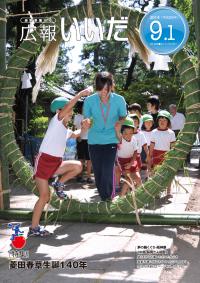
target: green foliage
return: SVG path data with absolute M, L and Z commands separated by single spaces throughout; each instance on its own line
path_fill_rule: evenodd
M 158 7 L 159 3 L 160 5 L 160 0 L 154 0 L 154 7 Z
M 189 25 L 189 31 L 190 29 L 189 38 L 186 47 L 189 49 L 193 56 L 196 56 L 197 54 L 197 47 L 195 37 L 195 33 L 194 18 L 192 9 L 192 0 L 183 0 L 185 1 L 179 0 L 172 0 L 172 3 L 173 7 L 177 9 L 183 13 L 187 20 Z
M 43 138 L 48 126 L 49 122 L 49 114 L 47 117 L 48 109 L 45 109 L 44 105 L 40 105 L 36 104 L 32 106 L 31 111 L 31 119 L 29 124 L 29 128 L 30 134 L 36 137 L 38 137 Z
M 137 59 L 137 63 L 134 69 L 131 82 L 128 91 L 123 91 L 129 66 L 128 51 L 128 43 L 112 40 L 109 41 L 103 41 L 99 43 L 91 44 L 85 44 L 82 51 L 81 60 L 82 65 L 80 70 L 78 70 L 69 78 L 67 66 L 70 60 L 68 53 L 69 48 L 67 49 L 65 44 L 61 45 L 59 57 L 55 72 L 46 76 L 45 77 L 45 83 L 51 90 L 51 86 L 57 85 L 61 86 L 65 83 L 70 83 L 74 91 L 79 91 L 88 86 L 93 84 L 95 74 L 99 71 L 107 70 L 114 74 L 116 87 L 116 91 L 124 96 L 128 104 L 135 102 L 140 103 L 146 112 L 146 105 L 147 95 L 142 94 L 148 91 L 153 94 L 159 94 L 162 105 L 162 108 L 168 108 L 169 103 L 176 103 L 178 106 L 181 97 L 182 91 L 176 70 L 173 65 L 168 73 L 149 71 L 141 60 Z M 192 0 L 187 0 L 183 1 L 179 0 L 173 0 L 172 3 L 174 7 L 181 11 L 187 18 L 190 28 L 190 37 L 188 41 L 187 47 L 190 53 L 193 54 L 193 62 L 197 62 L 197 56 L 196 58 L 197 49 L 195 44 L 194 29 L 194 24 L 192 12 Z M 39 113 L 36 107 L 36 112 L 31 112 L 31 120 L 35 120 L 39 116 L 50 116 L 49 105 L 54 96 L 53 92 L 48 89 L 40 91 L 37 102 L 40 105 L 42 105 L 43 113 Z M 42 2 L 38 0 L 31 4 L 39 11 L 46 11 L 60 9 L 65 5 L 70 5 L 72 1 L 59 0 L 55 1 L 46 0 Z M 16 24 L 11 17 L 8 22 L 8 26 L 12 26 L 9 30 L 9 41 L 16 35 Z M 16 12 L 16 4 L 9 5 L 10 12 Z M 179 110 L 183 111 L 183 104 L 181 101 Z M 160 1 L 154 1 L 155 4 Z M 30 109 L 35 108 L 35 105 Z
M 142 94 L 147 92 L 158 95 L 160 97 L 162 108 L 167 109 L 170 103 L 176 103 L 179 107 L 179 111 L 184 111 L 184 106 L 181 100 L 182 94 L 182 90 L 178 73 L 174 65 L 170 63 L 170 71 L 168 72 L 156 71 L 148 70 L 142 60 L 140 60 L 138 55 L 136 55 L 136 62 L 128 91 L 124 91 L 124 88 L 129 67 L 130 64 L 128 56 L 128 44 L 125 42 L 120 42 L 113 40 L 108 41 L 92 44 L 87 44 L 83 46 L 81 58 L 82 60 L 82 67 L 80 71 L 76 72 L 70 82 L 74 90 L 77 91 L 93 83 L 94 77 L 97 72 L 107 70 L 114 74 L 116 88 L 116 92 L 124 96 L 128 104 L 136 102 L 141 104 L 144 112 L 146 111 L 146 102 L 149 95 Z
M 40 116 L 33 119 L 30 121 L 30 125 L 29 130 L 30 128 L 31 133 L 33 136 L 43 138 L 48 126 L 49 120 L 49 118 L 44 116 Z
M 42 136 L 46 130 L 44 121 L 39 121 L 34 122 L 36 118 L 41 116 L 48 117 L 50 116 L 49 106 L 50 102 L 55 96 L 52 92 L 47 90 L 45 87 L 47 84 L 51 86 L 56 85 L 63 86 L 68 79 L 68 72 L 67 65 L 70 60 L 68 54 L 69 48 L 66 48 L 65 44 L 61 44 L 59 56 L 55 72 L 52 74 L 47 75 L 44 79 L 44 83 L 40 92 L 37 100 L 37 104 L 41 105 L 44 110 L 44 113 L 36 112 L 40 109 L 31 104 L 31 99 L 29 99 L 28 116 L 31 120 L 30 129 L 32 134 L 38 136 Z M 22 24 L 20 20 L 22 16 L 16 17 L 8 17 L 7 26 L 7 47 L 6 54 L 7 58 L 8 58 L 15 53 L 20 44 L 23 44 L 21 40 L 22 33 Z M 38 15 L 34 15 L 35 13 L 46 12 L 63 9 L 65 7 L 73 4 L 73 1 L 69 0 L 48 0 L 42 1 L 38 0 L 32 1 L 29 0 L 24 2 L 26 14 L 29 10 L 32 13 L 34 18 L 38 18 Z M 21 133 L 21 120 L 24 120 L 24 111 L 23 106 L 25 103 L 25 97 L 20 97 L 19 93 L 16 93 L 16 115 L 17 119 L 15 125 L 16 133 Z M 46 43 L 43 42 L 36 47 L 37 54 L 32 57 L 25 67 L 31 72 L 32 76 L 32 84 L 34 87 L 35 81 L 35 62 L 37 57 Z M 22 14 L 22 0 L 17 3 L 7 4 L 7 8 L 10 14 Z M 41 17 L 48 17 L 52 16 L 52 14 L 46 14 Z M 25 27 L 24 23 L 23 27 Z
M 61 44 L 59 56 L 57 64 L 57 68 L 53 74 L 49 74 L 45 77 L 45 81 L 53 83 L 59 85 L 64 85 L 65 81 L 68 80 L 67 69 L 67 65 L 70 60 L 68 54 L 69 48 L 66 47 L 65 44 Z M 15 51 L 15 47 L 21 44 L 22 26 L 25 27 L 25 25 L 20 22 L 20 17 L 9 17 L 7 23 L 7 57 L 11 56 Z M 69 0 L 46 0 L 44 1 L 36 0 L 34 1 L 25 1 L 25 12 L 29 11 L 32 13 L 43 12 L 47 12 L 56 10 L 60 10 L 67 6 L 73 5 L 73 1 Z M 7 5 L 7 8 L 10 14 L 22 14 L 22 3 L 18 2 L 19 3 L 12 3 Z M 38 56 L 46 43 L 43 43 L 44 46 L 39 46 L 38 49 Z M 32 74 L 34 74 L 35 69 L 31 67 Z M 33 15 L 34 19 L 38 17 L 37 15 Z M 44 17 L 51 17 L 48 14 Z M 32 58 L 32 61 L 35 61 L 36 58 Z
M 38 137 L 43 137 L 46 131 L 49 121 L 49 120 L 52 116 L 52 114 L 50 111 L 50 104 L 51 102 L 55 97 L 54 93 L 49 90 L 42 90 L 44 91 L 40 91 L 38 96 L 37 103 L 31 105 L 30 110 L 29 117 L 30 115 L 29 130 L 31 135 Z
M 160 78 L 157 74 L 150 78 L 149 77 L 145 78 L 142 80 L 133 82 L 129 88 L 128 91 L 125 92 L 122 90 L 117 91 L 122 95 L 123 95 L 127 103 L 130 104 L 137 102 L 138 103 L 142 106 L 143 112 L 146 112 L 146 101 L 150 94 L 158 95 L 160 99 L 161 103 L 161 108 L 163 109 L 167 109 L 170 103 L 175 103 L 179 105 L 182 90 L 180 86 L 178 78 L 174 77 L 173 79 L 170 77 L 165 76 L 161 77 Z M 184 105 L 180 104 L 179 109 L 183 110 L 183 106 Z
M 42 106 L 40 105 L 35 105 L 35 107 L 32 107 L 31 111 L 31 115 L 34 117 L 35 116 L 36 117 L 40 116 L 44 114 L 44 110 Z
M 83 89 L 83 87 L 93 84 L 94 78 L 96 73 L 102 71 L 108 71 L 112 73 L 115 77 L 115 82 L 119 85 L 123 85 L 125 81 L 125 71 L 127 67 L 128 57 L 128 52 L 127 43 L 113 40 L 108 41 L 103 41 L 99 43 L 91 44 L 84 44 L 81 56 L 81 60 L 83 67 L 81 70 L 73 74 L 73 76 L 70 80 L 70 85 L 71 83 L 73 89 L 77 91 L 78 90 Z

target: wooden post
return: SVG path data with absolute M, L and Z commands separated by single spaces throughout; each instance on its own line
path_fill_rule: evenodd
M 10 207 L 9 188 L 9 169 L 7 160 L 2 148 L 0 144 L 0 196 L 0 208 L 1 210 L 6 209 Z M 3 74 L 6 68 L 6 12 L 5 14 L 6 6 L 6 0 L 1 0 L 0 3 L 0 75 Z

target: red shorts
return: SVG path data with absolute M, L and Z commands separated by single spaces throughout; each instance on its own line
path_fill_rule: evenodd
M 140 171 L 142 167 L 142 163 L 141 156 L 138 152 L 136 159 L 137 163 L 137 166 L 139 170 Z
M 153 150 L 152 165 L 153 167 L 157 165 L 161 165 L 164 160 L 165 157 L 164 156 L 167 151 L 155 150 Z
M 123 171 L 127 172 L 131 172 L 133 173 L 139 170 L 138 169 L 137 161 L 135 160 L 130 168 L 131 169 L 125 169 L 125 165 L 130 162 L 132 158 L 122 158 L 118 157 L 118 165 L 123 173 Z
M 45 153 L 38 153 L 37 157 L 36 155 L 34 170 L 34 178 L 36 177 L 47 180 L 52 177 L 61 164 L 62 162 L 62 158 L 49 155 Z

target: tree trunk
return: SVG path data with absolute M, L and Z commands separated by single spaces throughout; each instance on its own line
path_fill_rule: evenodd
M 129 87 L 132 81 L 134 68 L 135 68 L 137 60 L 137 56 L 136 54 L 133 58 L 132 56 L 132 60 L 129 69 L 128 67 L 128 72 L 126 82 L 124 88 L 124 90 L 128 90 Z
M 95 48 L 94 53 L 94 65 L 95 67 L 99 65 L 99 43 L 98 46 Z

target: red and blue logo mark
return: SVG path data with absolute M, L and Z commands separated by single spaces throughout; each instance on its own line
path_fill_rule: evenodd
M 25 232 L 20 230 L 20 224 L 15 224 L 9 223 L 8 226 L 8 228 L 10 228 L 15 232 L 11 235 L 11 239 L 10 237 L 12 247 L 16 249 L 23 249 L 25 247 L 26 243 L 26 239 L 23 235 L 24 233 Z

